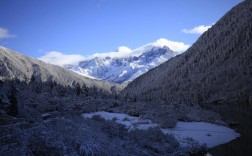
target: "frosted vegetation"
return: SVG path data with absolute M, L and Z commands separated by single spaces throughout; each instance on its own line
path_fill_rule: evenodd
M 129 132 L 128 129 L 123 126 L 112 121 L 107 121 L 95 115 L 91 120 L 87 119 L 85 120 L 79 116 L 72 116 L 68 115 L 61 117 L 34 124 L 26 123 L 20 123 L 13 126 L 9 126 L 1 127 L 0 131 L 9 134 L 1 138 L 2 142 L 13 142 L 9 145 L 2 145 L 1 148 L 0 155 L 87 155 L 92 156 L 101 155 L 108 156 L 115 155 L 119 156 L 138 155 L 145 155 L 149 156 L 156 155 L 181 155 L 198 154 L 200 155 L 206 152 L 206 148 L 195 143 L 188 147 L 180 147 L 178 142 L 172 135 L 164 134 L 159 128 L 151 128 L 147 130 L 142 130 L 136 129 Z M 13 150 L 6 150 L 9 148 Z

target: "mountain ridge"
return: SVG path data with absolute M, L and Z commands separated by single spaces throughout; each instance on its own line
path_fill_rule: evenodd
M 93 79 L 83 77 L 71 71 L 65 69 L 59 66 L 58 66 L 43 62 L 43 61 L 28 57 L 4 47 L 0 47 L 0 60 L 1 64 L 0 69 L 0 80 L 4 81 L 5 80 L 10 80 L 17 79 L 21 81 L 25 81 L 29 82 L 32 78 L 36 81 L 46 82 L 48 81 L 55 82 L 63 86 L 76 86 L 77 84 L 81 86 L 86 85 L 87 87 L 91 87 L 95 86 L 100 89 L 110 92 L 114 89 L 117 93 L 122 87 L 116 84 L 104 81 L 93 80 Z
M 152 48 L 148 47 L 148 49 L 141 52 L 137 55 L 132 54 L 131 56 L 117 57 L 96 57 L 92 59 L 79 62 L 79 65 L 64 65 L 65 68 L 71 70 L 84 76 L 89 77 L 94 79 L 105 80 L 112 82 L 121 83 L 127 83 L 133 80 L 137 77 L 151 69 L 157 66 L 178 54 L 177 52 L 172 51 L 169 47 L 165 46 L 161 47 L 153 46 Z

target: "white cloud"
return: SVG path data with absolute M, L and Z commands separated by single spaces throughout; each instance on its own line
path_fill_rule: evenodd
M 206 25 L 202 25 L 195 27 L 192 29 L 183 29 L 182 32 L 189 34 L 202 34 L 210 28 L 212 27 L 212 25 L 204 26 Z
M 87 60 L 97 57 L 105 58 L 106 57 L 111 57 L 111 58 L 115 57 L 119 57 L 119 58 L 123 57 L 134 56 L 138 56 L 147 51 L 152 49 L 153 48 L 157 47 L 161 48 L 165 46 L 169 47 L 172 51 L 180 53 L 185 51 L 191 46 L 182 42 L 179 42 L 168 40 L 164 38 L 161 38 L 151 43 L 149 43 L 133 50 L 128 47 L 124 46 L 122 46 L 118 47 L 116 51 L 109 52 L 103 53 L 96 53 L 92 55 L 85 57 L 82 55 L 78 54 L 74 54 L 68 55 L 70 54 L 65 54 L 56 51 L 48 52 L 43 56 L 39 58 L 37 58 L 45 62 L 53 64 L 63 66 L 61 65 L 70 64 L 77 65 L 80 61 Z
M 100 57 L 104 58 L 109 56 L 110 57 L 122 57 L 129 56 L 129 55 L 132 51 L 131 49 L 125 46 L 120 46 L 117 51 L 113 52 L 101 53 L 96 53 L 92 55 L 85 57 L 83 55 L 77 54 L 65 54 L 61 52 L 55 51 L 48 52 L 43 56 L 39 57 L 38 59 L 43 61 L 49 63 L 61 66 L 67 64 L 77 65 L 79 62 L 84 60 L 91 59 L 96 57 Z
M 118 49 L 114 52 L 100 53 L 96 53 L 88 57 L 88 59 L 96 57 L 104 57 L 102 58 L 109 57 L 125 57 L 132 53 L 132 51 L 129 47 L 123 46 L 122 46 L 118 47 Z
M 144 52 L 151 50 L 153 47 L 157 47 L 161 48 L 165 46 L 169 47 L 172 51 L 176 52 L 181 53 L 187 50 L 187 49 L 191 46 L 182 42 L 178 42 L 169 40 L 164 38 L 161 38 L 155 41 L 142 46 L 136 49 L 134 49 L 131 55 L 136 55 L 134 56 L 140 55 Z
M 77 65 L 79 62 L 85 59 L 85 57 L 81 55 L 77 54 L 69 54 L 71 55 L 60 53 L 62 52 L 52 51 L 50 52 L 48 52 L 43 56 L 39 58 L 38 59 L 43 61 L 49 63 L 62 66 L 62 65 L 69 64 Z
M 120 48 L 119 46 L 117 52 L 121 52 L 128 53 L 132 51 L 129 47 L 124 46 L 120 46 Z
M 7 38 L 11 38 L 16 37 L 16 35 L 10 34 L 8 29 L 0 27 L 0 39 Z
M 138 48 L 134 49 L 133 50 L 128 47 L 124 46 L 120 46 L 115 52 L 101 53 L 96 53 L 86 58 L 90 59 L 96 57 L 102 57 L 104 58 L 108 56 L 113 58 L 114 57 L 121 57 L 134 56 L 138 56 L 147 51 L 152 49 L 154 47 L 159 47 L 161 48 L 165 46 L 169 47 L 172 51 L 180 53 L 185 51 L 191 46 L 182 42 L 178 42 L 169 40 L 164 38 L 161 38 L 155 41 L 142 46 Z
M 178 42 L 169 40 L 164 38 L 161 38 L 159 39 L 153 43 L 154 46 L 158 46 L 161 47 L 166 46 L 170 48 L 172 50 L 176 52 L 183 52 L 187 50 L 187 49 L 191 46 L 182 42 Z

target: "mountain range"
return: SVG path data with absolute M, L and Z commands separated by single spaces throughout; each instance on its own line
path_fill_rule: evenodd
M 88 60 L 82 61 L 77 65 L 70 65 L 72 64 L 63 65 L 65 68 L 73 71 L 87 77 L 100 80 L 104 80 L 117 83 L 126 83 L 131 81 L 151 69 L 157 66 L 178 54 L 177 52 L 172 51 L 169 47 L 165 46 L 162 47 L 154 46 L 147 49 L 138 50 L 137 52 L 133 52 L 130 56 L 118 57 L 96 57 Z

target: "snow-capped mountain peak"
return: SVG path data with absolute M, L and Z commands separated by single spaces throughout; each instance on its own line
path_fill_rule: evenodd
M 94 58 L 82 61 L 77 65 L 64 65 L 64 67 L 80 74 L 88 77 L 97 79 L 110 81 L 118 83 L 122 83 L 131 81 L 136 78 L 150 69 L 155 67 L 166 61 L 171 58 L 177 55 L 178 53 L 173 51 L 167 46 L 159 47 L 161 46 L 146 45 L 144 48 L 144 46 L 134 50 L 131 53 L 131 55 L 122 57 L 112 57 L 108 56 L 100 57 L 94 57 Z

